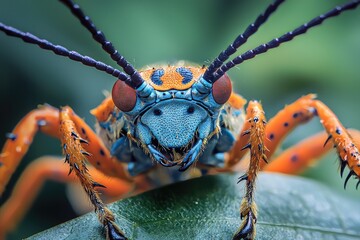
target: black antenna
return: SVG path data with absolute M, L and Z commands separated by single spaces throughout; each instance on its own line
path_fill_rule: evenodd
M 306 33 L 307 30 L 322 23 L 326 19 L 336 16 L 347 10 L 351 10 L 356 8 L 360 4 L 360 0 L 355 0 L 341 6 L 337 6 L 328 12 L 319 16 L 304 24 L 300 26 L 294 30 L 287 33 L 278 38 L 276 38 L 270 41 L 244 53 L 229 61 L 223 65 L 215 72 L 213 82 L 214 82 L 222 76 L 230 69 L 237 65 L 238 65 L 247 60 L 253 58 L 258 55 L 266 52 L 267 50 L 278 47 L 281 43 L 287 42 L 291 40 L 295 37 L 302 34 Z
M 64 4 L 70 9 L 74 16 L 76 16 L 84 27 L 90 32 L 95 40 L 102 45 L 102 47 L 111 57 L 124 71 L 124 72 L 130 76 L 131 80 L 131 86 L 135 88 L 141 85 L 144 81 L 141 76 L 133 66 L 115 49 L 111 42 L 107 40 L 103 32 L 98 30 L 90 18 L 84 14 L 79 5 L 74 3 L 72 0 L 59 0 Z
M 54 44 L 44 39 L 41 39 L 36 36 L 32 34 L 27 32 L 23 32 L 15 28 L 6 25 L 0 22 L 0 31 L 2 31 L 6 34 L 10 36 L 20 38 L 25 42 L 37 45 L 42 48 L 48 50 L 53 51 L 57 55 L 68 57 L 72 60 L 83 63 L 84 65 L 92 67 L 111 75 L 121 80 L 126 82 L 128 85 L 132 85 L 131 79 L 125 74 L 119 70 L 112 67 L 100 61 L 98 61 L 90 57 L 81 55 L 75 51 L 71 51 L 62 46 Z
M 268 17 L 274 12 L 275 12 L 279 5 L 286 0 L 277 0 L 269 5 L 266 9 L 262 14 L 258 16 L 254 23 L 250 24 L 245 31 L 236 38 L 233 43 L 228 46 L 226 50 L 222 51 L 214 61 L 210 64 L 208 68 L 204 74 L 204 79 L 210 82 L 214 82 L 214 73 L 231 55 L 235 53 L 238 48 L 245 43 L 250 36 L 257 32 L 260 26 L 267 21 Z

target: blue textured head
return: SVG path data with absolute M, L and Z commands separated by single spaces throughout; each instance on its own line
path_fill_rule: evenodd
M 164 166 L 168 166 L 181 165 L 180 171 L 185 170 L 197 159 L 211 137 L 219 131 L 219 114 L 223 104 L 227 102 L 231 94 L 231 83 L 228 77 L 224 76 L 213 84 L 212 84 L 201 77 L 206 69 L 197 67 L 186 67 L 166 66 L 168 67 L 155 68 L 144 71 L 140 73 L 145 81 L 135 91 L 120 81 L 115 84 L 113 90 L 113 99 L 116 106 L 125 113 L 129 123 L 128 131 L 150 157 Z

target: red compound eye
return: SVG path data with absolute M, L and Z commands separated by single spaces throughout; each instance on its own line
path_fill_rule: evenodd
M 213 85 L 212 90 L 212 94 L 215 101 L 219 104 L 223 104 L 227 102 L 232 92 L 232 84 L 230 79 L 225 73 L 223 76 L 216 81 Z
M 112 98 L 115 105 L 117 107 L 122 111 L 124 112 L 128 112 L 132 110 L 135 106 L 137 97 L 136 91 L 125 83 L 123 81 L 117 80 L 114 85 L 112 91 Z

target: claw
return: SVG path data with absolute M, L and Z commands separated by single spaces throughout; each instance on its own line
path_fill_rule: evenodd
M 346 161 L 345 161 L 340 158 L 340 173 L 341 179 L 343 177 L 343 173 L 346 166 Z
M 248 175 L 246 174 L 243 175 L 238 178 L 238 182 L 236 183 L 239 183 L 244 180 L 247 180 L 248 179 Z
M 352 170 L 351 170 L 345 180 L 344 185 L 344 189 L 346 189 L 346 186 L 348 181 L 352 175 L 356 175 L 354 171 Z
M 107 229 L 107 239 L 112 240 L 127 240 L 127 239 L 117 226 L 113 224 L 114 223 L 109 221 L 106 225 Z
M 248 240 L 253 239 L 254 235 L 255 228 L 254 227 L 254 220 L 255 220 L 252 212 L 250 210 L 247 216 L 246 222 L 238 232 L 234 234 L 233 240 L 238 240 L 243 239 Z

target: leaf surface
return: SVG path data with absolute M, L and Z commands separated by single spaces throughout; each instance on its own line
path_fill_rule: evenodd
M 117 222 L 130 239 L 230 239 L 240 223 L 239 207 L 244 191 L 244 184 L 236 184 L 238 175 L 227 174 L 208 176 L 174 184 L 114 203 L 110 207 L 117 216 Z M 359 239 L 360 233 L 360 203 L 352 199 L 346 198 L 334 192 L 327 187 L 318 183 L 304 178 L 281 175 L 260 173 L 256 194 L 259 213 L 257 227 L 257 239 Z M 29 239 L 104 239 L 104 233 L 94 213 L 90 213 L 30 237 Z

